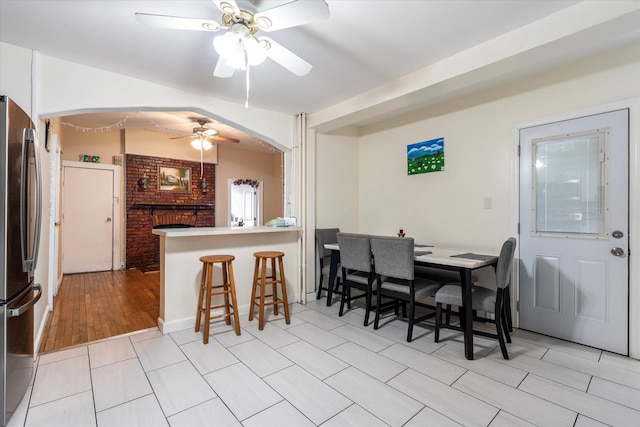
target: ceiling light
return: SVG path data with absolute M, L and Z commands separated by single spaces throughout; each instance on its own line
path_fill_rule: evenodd
M 225 59 L 226 65 L 238 69 L 246 69 L 247 65 L 254 66 L 264 62 L 267 56 L 266 52 L 260 45 L 256 38 L 248 34 L 245 26 L 241 25 L 236 25 L 233 30 L 214 38 L 213 43 L 215 49 L 220 56 Z
M 195 139 L 191 141 L 191 143 L 192 147 L 198 150 L 205 149 L 203 150 L 208 150 L 212 148 L 212 144 L 208 141 L 205 139 Z

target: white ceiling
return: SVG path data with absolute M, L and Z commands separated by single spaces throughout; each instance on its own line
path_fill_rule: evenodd
M 575 5 L 578 1 L 473 0 L 441 1 L 328 0 L 330 19 L 268 33 L 270 37 L 312 64 L 313 68 L 307 76 L 299 77 L 270 60 L 251 69 L 250 106 L 291 114 L 317 112 L 381 86 L 508 32 Z M 237 72 L 229 79 L 213 78 L 212 73 L 218 58 L 212 46 L 212 38 L 220 33 L 155 28 L 142 25 L 134 18 L 134 12 L 220 20 L 221 13 L 212 0 L 172 1 L 0 0 L 0 41 L 35 50 L 50 56 L 241 104 L 245 102 L 245 72 Z M 182 115 L 182 122 L 161 122 L 159 127 L 187 130 L 195 126 Z M 289 2 L 254 0 L 257 11 Z M 224 135 L 233 136 L 233 129 L 220 129 Z

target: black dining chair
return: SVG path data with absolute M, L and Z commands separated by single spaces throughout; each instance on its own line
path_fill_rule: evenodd
M 487 313 L 494 313 L 495 319 L 473 317 L 475 320 L 496 323 L 496 334 L 473 329 L 473 333 L 482 336 L 498 339 L 504 360 L 509 358 L 505 341 L 511 343 L 510 331 L 510 321 L 506 318 L 510 313 L 507 307 L 508 289 L 510 284 L 516 244 L 516 239 L 512 237 L 503 242 L 496 269 L 496 290 L 474 285 L 472 289 L 472 307 L 474 312 L 481 311 Z M 458 325 L 442 324 L 441 316 L 443 304 L 462 307 L 462 290 L 459 283 L 453 283 L 444 286 L 438 290 L 435 296 L 436 308 L 436 327 L 434 337 L 435 342 L 439 342 L 439 333 L 441 328 L 445 328 L 457 330 L 463 330 Z
M 431 309 L 435 308 L 423 301 L 428 298 L 434 296 L 442 284 L 431 279 L 415 276 L 414 267 L 414 239 L 409 237 L 393 237 L 371 236 L 370 240 L 374 259 L 374 267 L 378 282 L 378 293 L 374 329 L 378 329 L 380 316 L 383 306 L 382 298 L 390 298 L 396 302 L 395 306 L 397 311 L 398 302 L 403 304 L 403 315 L 406 315 L 404 305 L 409 304 L 407 341 L 411 343 L 414 324 L 434 316 L 434 312 L 430 312 L 416 318 L 416 307 L 422 307 Z
M 343 284 L 342 294 L 339 313 L 339 316 L 343 316 L 345 302 L 349 310 L 351 307 L 351 301 L 365 297 L 365 305 L 364 327 L 368 326 L 370 311 L 375 308 L 372 305 L 372 296 L 377 290 L 377 284 L 374 270 L 372 262 L 372 255 L 369 235 L 348 233 L 338 233 L 337 238 L 340 249 L 340 254 Z M 364 291 L 365 292 L 357 295 L 352 295 L 352 288 Z
M 316 257 L 319 263 L 320 271 L 320 275 L 316 298 L 321 299 L 323 289 L 327 291 L 327 305 L 330 305 L 333 297 L 333 293 L 339 293 L 339 287 L 341 280 L 342 273 L 339 263 L 337 267 L 336 279 L 334 283 L 327 283 L 327 286 L 324 286 L 325 277 L 328 278 L 330 273 L 331 255 L 331 250 L 324 248 L 325 244 L 337 243 L 337 234 L 340 232 L 339 228 L 328 228 L 324 229 L 315 229 L 316 251 Z

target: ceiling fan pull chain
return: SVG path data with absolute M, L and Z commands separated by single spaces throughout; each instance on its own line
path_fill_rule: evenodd
M 203 149 L 204 151 L 203 145 L 204 141 L 202 139 L 200 142 L 200 164 L 201 162 L 200 178 L 202 179 L 204 178 L 203 173 Z
M 246 78 L 246 95 L 245 108 L 249 109 L 248 108 L 248 104 L 249 96 L 250 84 L 249 71 L 250 67 L 248 59 L 248 55 L 245 50 Z

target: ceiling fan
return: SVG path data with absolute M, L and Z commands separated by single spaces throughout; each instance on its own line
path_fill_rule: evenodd
M 245 69 L 261 63 L 268 57 L 290 71 L 299 76 L 305 75 L 312 69 L 312 65 L 288 49 L 266 36 L 258 36 L 259 32 L 270 32 L 301 25 L 328 18 L 329 12 L 327 3 L 323 0 L 296 0 L 258 12 L 252 2 L 242 2 L 243 8 L 234 0 L 213 0 L 222 13 L 221 22 L 208 19 L 190 18 L 139 13 L 134 14 L 141 24 L 164 28 L 205 31 L 227 30 L 224 34 L 214 37 L 213 44 L 219 56 L 213 75 L 217 77 L 232 77 L 236 69 Z
M 195 148 L 200 149 L 202 148 L 207 149 L 211 148 L 211 141 L 215 142 L 219 141 L 224 142 L 238 143 L 241 142 L 237 139 L 221 135 L 219 131 L 215 129 L 204 127 L 209 121 L 205 119 L 197 119 L 198 127 L 193 128 L 193 134 L 169 138 L 172 139 L 193 138 L 192 144 Z

